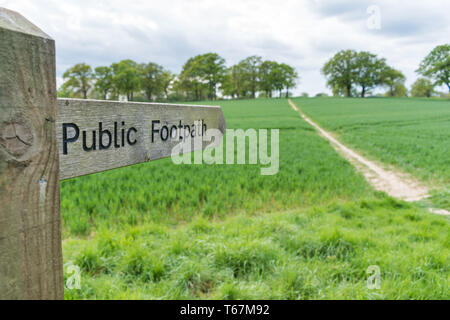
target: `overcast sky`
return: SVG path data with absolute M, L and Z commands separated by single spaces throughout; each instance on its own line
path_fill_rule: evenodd
M 258 55 L 294 66 L 302 77 L 295 93 L 307 92 L 311 95 L 320 92 L 330 92 L 320 69 L 333 54 L 342 49 L 367 50 L 387 59 L 389 64 L 405 73 L 408 87 L 417 77 L 414 71 L 424 56 L 437 45 L 450 42 L 450 0 L 424 0 L 371 0 L 314 0 L 272 1 L 218 0 L 214 1 L 148 0 L 0 0 L 0 6 L 18 11 L 56 40 L 58 84 L 63 71 L 78 62 L 85 62 L 95 67 L 130 58 L 139 62 L 156 62 L 178 74 L 188 57 L 208 52 L 217 52 L 231 65 L 250 55 Z

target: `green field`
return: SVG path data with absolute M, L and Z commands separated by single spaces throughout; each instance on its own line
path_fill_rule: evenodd
M 290 108 L 285 99 L 220 101 L 229 128 L 280 128 L 280 172 L 274 176 L 261 176 L 258 165 L 175 165 L 168 159 L 64 181 L 61 187 L 61 209 L 63 217 L 64 262 L 79 265 L 82 271 L 82 290 L 65 290 L 66 299 L 141 299 L 223 298 L 232 299 L 295 299 L 333 298 L 370 299 L 387 298 L 448 299 L 450 236 L 447 218 L 430 214 L 418 205 L 401 202 L 373 190 L 359 173 Z M 371 148 L 363 148 L 344 131 L 340 131 L 359 100 L 303 99 L 296 101 L 306 112 L 326 127 L 333 129 L 348 142 L 376 157 Z M 445 187 L 445 160 L 434 157 L 417 172 L 425 181 L 437 181 Z M 366 287 L 366 270 L 372 264 L 381 268 L 381 290 L 371 290 Z M 429 111 L 413 101 L 423 117 L 448 118 L 448 106 L 439 102 L 440 110 Z M 376 115 L 381 108 L 385 120 L 390 112 L 401 118 L 390 105 L 394 100 L 382 99 L 373 104 Z M 432 132 L 434 127 L 417 117 L 416 126 Z M 436 134 L 449 135 L 449 127 L 442 127 Z M 332 113 L 350 110 L 339 119 Z M 411 145 L 425 144 L 424 140 L 417 139 Z M 445 141 L 438 141 L 436 148 L 445 147 Z M 401 106 L 405 118 L 410 109 Z M 400 139 L 404 127 L 397 128 Z M 368 109 L 367 124 L 372 120 Z M 392 162 L 380 156 L 381 161 Z
M 232 213 L 248 213 L 271 212 L 293 208 L 301 208 L 313 205 L 325 204 L 335 200 L 355 200 L 365 196 L 371 196 L 372 192 L 362 177 L 355 175 L 353 167 L 335 153 L 324 140 L 320 138 L 310 126 L 299 119 L 298 115 L 290 109 L 285 100 L 257 100 L 241 102 L 221 102 L 228 128 L 280 128 L 280 172 L 273 176 L 260 176 L 260 167 L 253 165 L 175 165 L 168 159 L 74 179 L 62 183 L 61 209 L 63 214 L 65 235 L 87 235 L 102 226 L 110 228 L 120 228 L 124 224 L 136 225 L 145 222 L 179 223 L 200 215 L 210 218 L 222 218 Z
M 341 99 L 304 99 L 298 98 L 293 101 L 309 116 L 322 126 L 336 134 L 342 142 L 357 150 L 369 158 L 399 169 L 416 177 L 431 187 L 433 195 L 432 199 L 436 206 L 450 210 L 450 100 L 414 99 Z

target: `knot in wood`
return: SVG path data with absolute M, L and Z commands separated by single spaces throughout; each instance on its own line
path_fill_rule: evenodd
M 13 156 L 19 157 L 25 154 L 28 149 L 32 146 L 33 142 L 33 135 L 31 129 L 27 126 L 23 124 L 13 122 L 7 124 L 1 129 L 0 136 L 1 137 L 0 142 L 3 147 Z

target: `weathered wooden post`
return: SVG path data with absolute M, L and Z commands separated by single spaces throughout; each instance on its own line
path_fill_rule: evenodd
M 0 7 L 0 299 L 63 299 L 63 278 L 61 240 L 60 194 L 59 181 L 59 161 L 55 127 L 57 112 L 55 60 L 55 43 L 51 38 L 19 14 Z

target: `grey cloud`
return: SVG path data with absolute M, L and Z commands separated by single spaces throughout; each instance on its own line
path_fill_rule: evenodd
M 315 12 L 322 17 L 337 17 L 348 20 L 359 20 L 367 18 L 367 9 L 370 5 L 374 4 L 374 1 L 366 0 L 360 0 L 356 1 L 352 0 L 310 0 L 309 4 L 311 9 Z
M 316 0 L 312 0 L 309 4 L 312 11 L 316 13 L 319 17 L 326 18 L 334 17 L 338 18 L 343 22 L 355 24 L 355 27 L 362 31 L 381 34 L 388 36 L 399 37 L 404 37 L 426 35 L 433 36 L 432 32 L 440 32 L 450 25 L 450 15 L 441 13 L 450 11 L 450 6 L 448 2 L 442 1 L 431 4 L 424 2 L 380 0 L 362 0 L 358 1 L 346 0 L 330 0 L 326 1 Z M 380 10 L 381 22 L 382 27 L 378 30 L 371 30 L 366 27 L 366 22 L 370 15 L 366 10 L 373 5 L 377 6 Z
M 396 13 L 383 13 L 382 16 L 380 32 L 385 35 L 390 35 L 400 37 L 413 37 L 417 39 L 423 36 L 431 37 L 444 31 L 449 27 L 450 19 L 447 17 L 425 12 L 423 13 L 419 13 L 415 12 L 414 14 L 405 13 L 405 15 L 400 15 Z

